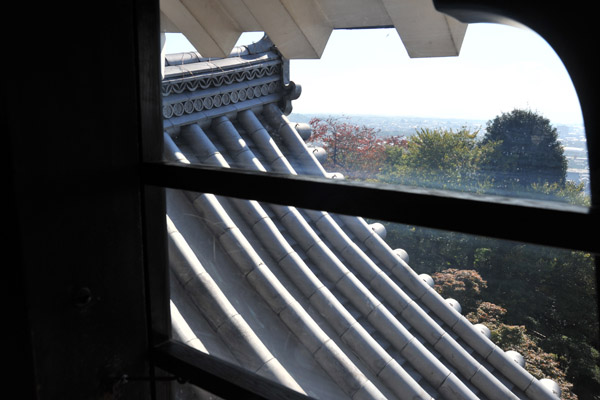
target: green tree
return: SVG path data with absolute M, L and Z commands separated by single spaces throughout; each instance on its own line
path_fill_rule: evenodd
M 556 183 L 532 184 L 532 189 L 534 193 L 538 193 L 545 198 L 564 202 L 575 205 L 584 206 L 591 206 L 591 200 L 585 191 L 585 183 L 576 183 L 571 181 L 567 181 L 563 184 Z
M 379 177 L 381 181 L 446 189 L 480 191 L 489 183 L 486 176 L 481 174 L 480 166 L 492 153 L 496 144 L 490 141 L 483 146 L 477 139 L 478 131 L 472 132 L 467 129 L 462 129 L 457 131 L 440 129 L 428 129 L 424 128 L 417 130 L 415 134 L 408 138 L 404 149 L 388 149 L 387 166 Z
M 503 113 L 488 122 L 482 144 L 491 143 L 497 144 L 491 157 L 487 158 L 482 165 L 495 180 L 495 187 L 501 190 L 507 190 L 511 192 L 527 190 L 534 184 L 542 185 L 546 183 L 564 185 L 566 180 L 567 161 L 564 155 L 562 146 L 558 140 L 558 134 L 556 128 L 551 125 L 548 119 L 529 110 L 515 109 L 508 113 Z

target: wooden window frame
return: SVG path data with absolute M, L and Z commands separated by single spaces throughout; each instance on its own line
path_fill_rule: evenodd
M 149 3 L 137 0 L 138 60 L 140 119 L 143 162 L 141 166 L 146 275 L 149 323 L 150 358 L 155 368 L 154 398 L 169 398 L 169 389 L 159 384 L 160 373 L 174 374 L 221 397 L 298 399 L 307 397 L 266 379 L 171 340 L 165 212 L 165 188 L 181 189 L 339 213 L 496 238 L 583 251 L 600 254 L 600 241 L 593 237 L 600 225 L 597 211 L 599 183 L 597 173 L 598 148 L 596 138 L 587 133 L 591 175 L 592 207 L 582 207 L 528 200 L 522 200 L 444 191 L 375 184 L 354 183 L 307 176 L 293 176 L 162 162 L 163 135 L 161 113 L 159 32 L 160 14 L 157 0 Z M 586 121 L 586 132 L 592 132 L 598 122 L 591 114 L 593 96 L 579 92 Z M 438 0 L 440 8 L 450 10 L 477 9 L 482 2 L 462 1 L 462 7 L 456 7 L 457 1 Z M 591 66 L 578 77 L 585 80 L 594 72 Z M 529 18 L 538 18 L 533 13 L 524 9 Z M 492 9 L 498 15 L 502 15 L 501 9 Z

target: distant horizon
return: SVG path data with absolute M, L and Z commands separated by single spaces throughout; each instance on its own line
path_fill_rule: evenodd
M 369 117 L 380 118 L 399 118 L 422 119 L 459 119 L 476 120 L 485 121 L 485 119 L 470 118 L 452 117 L 427 116 L 419 115 L 412 115 L 390 114 L 381 114 L 359 113 L 338 113 L 316 112 L 297 112 L 292 109 L 292 114 L 311 115 L 328 115 L 351 116 Z
M 372 114 L 349 114 L 345 113 L 307 112 L 300 112 L 293 110 L 290 115 L 313 116 L 351 117 L 376 118 L 419 119 L 445 120 L 464 121 L 484 123 L 493 120 L 496 116 L 487 119 L 477 118 L 448 117 L 438 116 L 401 115 L 400 114 L 394 115 Z M 552 126 L 577 126 L 583 128 L 584 126 L 583 122 L 575 122 L 571 123 L 559 122 L 555 122 L 549 119 Z

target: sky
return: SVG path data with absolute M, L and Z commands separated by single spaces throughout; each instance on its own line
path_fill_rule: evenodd
M 334 30 L 320 60 L 292 60 L 290 66 L 290 79 L 302 87 L 302 95 L 292 103 L 294 112 L 305 114 L 383 115 L 431 118 L 435 117 L 487 121 L 504 112 L 509 112 L 515 108 L 525 108 L 536 112 L 551 120 L 551 124 L 582 124 L 582 117 L 578 99 L 570 78 L 562 62 L 545 40 L 530 29 L 491 24 L 471 24 L 468 28 L 458 57 L 425 58 L 410 59 L 395 29 Z M 180 34 L 167 34 L 167 52 L 192 51 L 193 47 Z M 263 33 L 244 33 L 237 44 L 248 43 L 260 39 Z

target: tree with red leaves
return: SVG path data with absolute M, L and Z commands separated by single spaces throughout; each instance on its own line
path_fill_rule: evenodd
M 487 283 L 476 270 L 461 270 L 454 268 L 450 268 L 443 271 L 434 273 L 432 276 L 435 282 L 435 289 L 445 298 L 451 297 L 458 301 L 462 306 L 463 312 L 468 313 L 476 310 L 479 304 L 482 300 L 481 295 L 483 289 L 487 288 Z
M 324 168 L 331 172 L 339 172 L 349 179 L 374 179 L 382 169 L 386 160 L 388 148 L 394 146 L 406 146 L 406 140 L 400 136 L 379 137 L 378 130 L 365 126 L 356 125 L 342 119 L 330 117 L 326 119 L 314 118 L 310 121 L 313 133 L 308 142 L 312 144 L 322 146 L 327 154 L 327 159 L 323 164 Z

